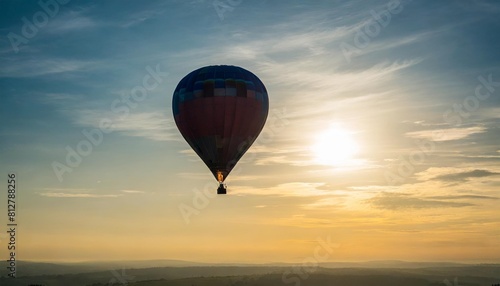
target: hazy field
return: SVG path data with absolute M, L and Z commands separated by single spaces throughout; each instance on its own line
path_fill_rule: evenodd
M 318 286 L 331 285 L 354 286 L 361 285 L 386 286 L 435 286 L 439 285 L 452 286 L 489 286 L 496 283 L 500 283 L 500 265 L 469 265 L 445 263 L 372 262 L 364 263 L 325 263 L 317 267 L 287 264 L 265 265 L 210 265 L 199 263 L 166 260 L 157 261 L 55 264 L 47 263 L 19 262 L 18 267 L 18 279 L 6 278 L 5 263 L 2 262 L 0 285 L 45 285 L 49 286 L 86 285 L 116 285 L 149 286 L 169 285 L 184 286 L 260 285 L 264 286 L 289 285 L 301 285 Z

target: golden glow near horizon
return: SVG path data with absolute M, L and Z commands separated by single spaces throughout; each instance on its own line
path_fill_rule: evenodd
M 355 162 L 354 157 L 359 151 L 359 144 L 355 141 L 351 132 L 338 124 L 334 124 L 317 136 L 315 144 L 311 148 L 315 157 L 315 162 L 325 165 L 340 167 L 353 165 Z

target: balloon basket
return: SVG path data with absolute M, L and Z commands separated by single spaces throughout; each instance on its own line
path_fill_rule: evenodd
M 217 190 L 217 194 L 224 194 L 228 193 L 226 191 L 226 187 L 221 183 L 218 188 Z

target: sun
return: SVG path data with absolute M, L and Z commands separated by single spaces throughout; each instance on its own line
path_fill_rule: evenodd
M 359 146 L 352 135 L 353 133 L 336 125 L 334 125 L 322 133 L 316 138 L 316 142 L 311 148 L 315 156 L 315 161 L 320 164 L 340 167 L 341 166 L 349 166 L 355 163 L 354 157 L 359 151 Z

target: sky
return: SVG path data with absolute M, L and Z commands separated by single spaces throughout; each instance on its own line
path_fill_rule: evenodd
M 409 261 L 500 262 L 500 126 L 500 37 L 500 4 L 496 1 L 360 1 L 262 1 L 258 0 L 140 1 L 97 1 L 59 0 L 25 1 L 0 0 L 0 121 L 0 167 L 2 190 L 7 188 L 7 173 L 17 175 L 17 259 L 40 261 L 76 261 L 174 259 L 204 262 L 237 262 L 254 263 L 311 261 L 322 247 L 321 261 L 405 260 Z M 261 79 L 268 90 L 270 105 L 268 120 L 260 136 L 237 165 L 227 180 L 228 194 L 216 196 L 217 183 L 208 169 L 185 142 L 174 123 L 171 107 L 172 94 L 178 82 L 188 73 L 203 66 L 220 64 L 235 65 L 251 71 Z M 6 192 L 1 192 L 0 224 L 7 229 Z M 0 256 L 7 257 L 7 235 L 2 230 Z

